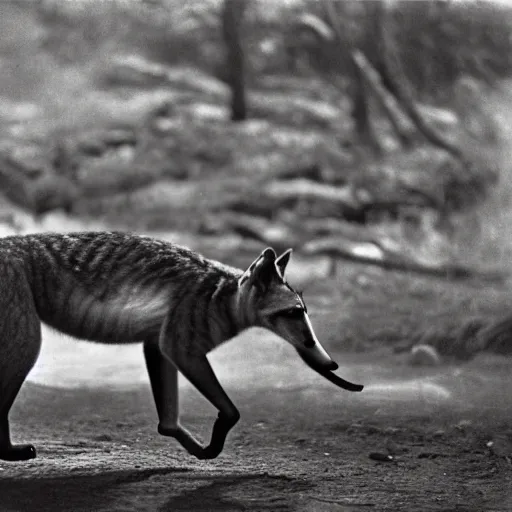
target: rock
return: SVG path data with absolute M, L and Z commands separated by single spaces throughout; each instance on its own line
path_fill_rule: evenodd
M 494 435 L 492 440 L 486 443 L 487 447 L 491 453 L 499 457 L 508 458 L 512 457 L 512 442 L 507 436 L 503 435 Z
M 380 462 L 392 462 L 394 461 L 394 457 L 392 455 L 378 452 L 373 452 L 369 454 L 369 458 L 372 460 Z
M 408 363 L 413 366 L 438 366 L 441 362 L 441 358 L 436 348 L 430 345 L 423 344 L 419 344 L 412 347 L 408 360 Z
M 408 448 L 401 446 L 400 446 L 395 442 L 392 439 L 388 438 L 385 443 L 386 451 L 387 449 L 388 454 L 393 456 L 405 453 L 408 451 Z

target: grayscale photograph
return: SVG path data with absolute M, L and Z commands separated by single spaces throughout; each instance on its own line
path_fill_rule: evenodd
M 0 14 L 0 512 L 512 512 L 512 1 L 500 0 L 2 0 Z

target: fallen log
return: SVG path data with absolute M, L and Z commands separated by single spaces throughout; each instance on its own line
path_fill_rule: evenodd
M 505 281 L 507 274 L 499 270 L 483 270 L 471 268 L 467 266 L 454 263 L 445 263 L 437 265 L 430 265 L 417 261 L 383 246 L 380 242 L 375 240 L 359 241 L 355 242 L 337 237 L 327 237 L 304 244 L 299 250 L 305 255 L 323 255 L 332 258 L 334 272 L 336 259 L 342 259 L 364 264 L 377 266 L 386 269 L 407 272 L 413 272 L 418 274 L 452 280 L 468 280 L 475 279 L 498 284 Z

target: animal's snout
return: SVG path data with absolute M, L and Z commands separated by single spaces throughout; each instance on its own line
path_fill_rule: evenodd
M 318 341 L 314 341 L 313 343 L 306 347 L 299 350 L 305 360 L 313 364 L 321 367 L 326 370 L 334 370 L 338 368 L 338 366 L 331 358 L 322 346 Z
M 338 369 L 339 367 L 339 366 L 335 361 L 331 361 L 330 365 L 327 369 L 331 371 L 334 371 Z

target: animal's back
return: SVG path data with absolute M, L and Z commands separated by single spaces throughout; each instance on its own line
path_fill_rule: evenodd
M 208 276 L 233 278 L 239 272 L 211 261 L 184 247 L 146 237 L 116 232 L 82 232 L 65 234 L 39 234 L 0 238 L 0 258 L 4 267 L 22 269 L 28 280 L 38 315 L 43 322 L 63 332 L 76 337 L 105 342 L 121 342 L 138 341 L 157 334 L 166 313 L 183 288 L 190 290 L 195 282 L 201 282 Z

